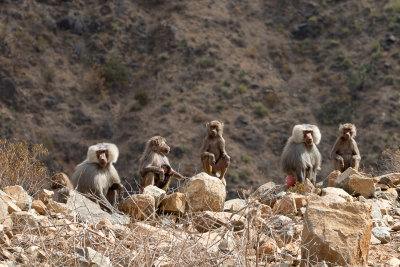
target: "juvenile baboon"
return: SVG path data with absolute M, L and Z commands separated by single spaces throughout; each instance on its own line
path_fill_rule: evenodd
M 340 124 L 339 127 L 340 136 L 337 139 L 333 147 L 330 155 L 333 162 L 334 169 L 342 172 L 346 170 L 347 168 L 351 167 L 358 171 L 359 165 L 361 158 L 359 150 L 356 141 L 353 139 L 356 135 L 356 128 L 354 124 L 348 123 Z
M 317 172 L 320 168 L 321 164 L 321 155 L 316 145 L 320 143 L 321 135 L 318 126 L 307 124 L 303 124 L 294 126 L 291 137 L 288 140 L 284 148 L 281 158 L 281 168 L 287 175 L 296 177 L 298 183 L 303 183 L 307 177 L 315 186 Z
M 222 138 L 224 124 L 218 121 L 211 121 L 206 124 L 207 134 L 204 140 L 201 149 L 201 155 L 202 166 L 204 171 L 211 175 L 217 176 L 217 173 L 219 173 L 219 177 L 226 187 L 225 175 L 227 171 L 228 167 L 230 163 L 230 158 L 227 153 L 225 149 L 225 141 L 223 137 Z
M 53 200 L 58 202 L 65 203 L 66 203 L 70 195 L 70 192 L 73 188 L 72 184 L 70 180 L 66 174 L 61 172 L 57 172 L 59 173 L 55 173 L 51 179 L 51 183 L 50 188 L 54 190 L 54 195 Z
M 92 199 L 96 198 L 101 201 L 98 203 L 104 208 L 111 212 L 113 211 L 113 206 L 116 204 L 119 191 L 122 187 L 118 173 L 112 163 L 116 163 L 119 155 L 118 149 L 116 145 L 109 143 L 99 143 L 88 148 L 87 159 L 78 165 L 77 166 L 71 178 L 71 181 L 74 187 L 79 192 L 92 195 Z
M 147 141 L 145 149 L 139 161 L 139 175 L 141 178 L 141 184 L 142 190 L 149 185 L 155 185 L 160 188 L 166 191 L 168 189 L 170 182 L 170 178 L 173 178 L 181 180 L 186 179 L 186 178 L 171 168 L 168 158 L 165 154 L 169 154 L 170 148 L 166 143 L 166 139 L 160 136 L 154 136 Z M 166 172 L 168 175 L 164 176 Z

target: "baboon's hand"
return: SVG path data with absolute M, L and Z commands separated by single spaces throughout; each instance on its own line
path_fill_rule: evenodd
M 212 164 L 215 164 L 215 157 L 212 153 L 210 156 Z
M 227 154 L 225 154 L 222 156 L 228 160 L 230 160 L 230 156 Z
M 343 162 L 344 161 L 342 156 L 338 155 L 336 156 L 336 160 Z

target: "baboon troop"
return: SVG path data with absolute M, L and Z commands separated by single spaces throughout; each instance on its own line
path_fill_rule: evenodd
M 351 167 L 358 171 L 359 165 L 361 158 L 360 153 L 356 141 L 353 139 L 356 135 L 356 128 L 354 124 L 348 123 L 340 124 L 339 127 L 340 136 L 337 139 L 332 149 L 330 156 L 335 170 L 339 170 L 340 172 L 344 172 L 347 168 Z
M 75 188 L 79 192 L 87 194 L 109 212 L 113 212 L 118 199 L 121 195 L 122 187 L 119 175 L 113 164 L 117 162 L 119 152 L 116 145 L 109 143 L 99 143 L 88 148 L 87 157 L 83 162 L 77 165 L 71 179 L 64 173 L 57 173 L 52 177 L 50 186 L 55 192 L 54 201 L 66 203 L 69 197 L 71 190 Z M 302 183 L 308 178 L 315 186 L 317 173 L 321 168 L 321 155 L 317 146 L 321 139 L 320 129 L 315 125 L 307 124 L 300 124 L 293 127 L 292 134 L 288 139 L 282 153 L 280 161 L 282 171 L 288 175 L 286 182 L 288 186 Z M 141 179 L 141 191 L 148 185 L 154 185 L 167 192 L 172 178 L 183 180 L 188 179 L 173 169 L 166 155 L 171 151 L 165 138 L 161 136 L 153 136 L 146 143 L 145 149 L 140 158 L 138 173 Z M 225 175 L 230 164 L 230 156 L 226 153 L 223 131 L 224 123 L 214 120 L 206 123 L 206 136 L 203 141 L 200 151 L 200 155 L 203 171 L 220 179 L 226 187 Z M 357 129 L 354 124 L 346 123 L 339 126 L 340 135 L 333 146 L 330 156 L 335 170 L 342 172 L 351 167 L 358 171 L 361 158 L 355 138 Z
M 166 139 L 160 136 L 154 136 L 148 140 L 146 144 L 145 149 L 139 161 L 139 175 L 141 179 L 141 186 L 142 190 L 149 185 L 154 185 L 166 191 L 168 188 L 170 183 L 170 179 L 173 178 L 180 180 L 187 179 L 183 175 L 173 170 L 166 155 L 164 155 L 169 153 L 170 149 L 166 142 Z
M 303 124 L 294 126 L 291 137 L 288 140 L 284 148 L 281 158 L 281 167 L 284 173 L 285 173 L 296 178 L 298 183 L 303 183 L 307 177 L 314 185 L 316 182 L 316 175 L 321 165 L 321 155 L 317 147 L 321 139 L 321 134 L 317 126 L 308 124 Z
M 73 188 L 72 184 L 70 180 L 66 174 L 61 172 L 58 172 L 53 175 L 51 179 L 51 183 L 50 188 L 54 190 L 54 195 L 53 200 L 57 201 L 58 202 L 65 203 L 67 202 L 70 195 L 70 192 Z
M 122 187 L 118 173 L 113 164 L 116 163 L 119 155 L 118 149 L 116 145 L 109 143 L 99 143 L 88 148 L 87 156 L 86 160 L 76 166 L 76 168 L 71 178 L 71 182 L 76 190 L 82 193 L 89 194 L 89 196 L 96 201 L 99 201 L 100 206 L 111 212 L 112 212 L 117 201 L 117 198 Z
M 225 141 L 223 137 L 222 138 L 224 124 L 216 120 L 206 123 L 207 134 L 203 142 L 201 149 L 201 155 L 202 167 L 204 171 L 210 175 L 218 176 L 221 180 L 226 187 L 225 173 L 226 174 L 228 167 L 230 163 L 230 158 L 227 153 L 225 149 Z

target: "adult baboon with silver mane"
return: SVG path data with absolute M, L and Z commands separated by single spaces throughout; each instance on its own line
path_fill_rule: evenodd
M 110 211 L 113 211 L 114 206 L 117 202 L 117 198 L 122 189 L 122 186 L 120 182 L 120 178 L 113 164 L 116 163 L 119 155 L 118 149 L 116 145 L 109 143 L 99 143 L 88 148 L 87 159 L 78 165 L 77 166 L 71 178 L 71 182 L 76 190 L 82 193 L 88 194 L 93 196 L 92 199 L 99 202 L 100 205 Z
M 356 135 L 356 128 L 354 124 L 348 123 L 344 124 L 340 124 L 339 127 L 340 136 L 337 139 L 332 149 L 331 154 L 331 160 L 333 161 L 334 169 L 342 172 L 346 170 L 347 168 L 351 167 L 358 171 L 359 165 L 361 158 L 360 153 L 356 142 L 354 138 Z
M 296 177 L 298 183 L 303 183 L 307 177 L 314 185 L 316 182 L 316 175 L 321 165 L 321 155 L 317 147 L 321 139 L 321 134 L 317 126 L 309 124 L 303 124 L 294 126 L 291 137 L 288 140 L 281 156 L 281 168 L 286 174 L 291 176 Z

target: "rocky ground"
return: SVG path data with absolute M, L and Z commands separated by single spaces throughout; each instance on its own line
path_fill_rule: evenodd
M 97 204 L 75 192 L 71 192 L 71 196 L 65 204 L 53 201 L 54 192 L 43 189 L 30 197 L 21 186 L 9 186 L 0 191 L 0 241 L 1 245 L 0 266 L 165 266 L 297 266 L 301 264 L 324 266 L 350 265 L 365 266 L 400 266 L 400 206 L 399 199 L 400 173 L 395 173 L 374 177 L 349 168 L 345 173 L 332 172 L 329 177 L 331 186 L 317 189 L 307 180 L 301 194 L 293 192 L 296 188 L 286 189 L 284 185 L 277 185 L 272 182 L 262 185 L 246 199 L 234 199 L 227 201 L 225 188 L 220 180 L 203 173 L 194 176 L 176 192 L 169 194 L 153 186 L 147 186 L 142 194 L 132 195 L 120 202 L 118 211 L 111 214 L 102 211 Z
M 0 138 L 23 140 L 44 145 L 51 153 L 46 162 L 53 172 L 62 171 L 71 174 L 74 167 L 83 160 L 88 146 L 103 141 L 113 142 L 120 148 L 121 156 L 116 166 L 125 182 L 135 186 L 139 158 L 147 139 L 154 135 L 165 136 L 172 148 L 170 156 L 173 167 L 187 176 L 192 176 L 201 170 L 199 151 L 205 132 L 204 122 L 215 119 L 224 121 L 227 150 L 232 160 L 227 176 L 229 198 L 237 197 L 244 188 L 252 190 L 268 181 L 280 182 L 285 178 L 279 167 L 279 157 L 293 126 L 300 123 L 313 123 L 320 127 L 322 134 L 320 148 L 323 158 L 322 179 L 333 169 L 328 155 L 337 135 L 338 123 L 353 122 L 358 128 L 357 140 L 362 156 L 361 167 L 369 172 L 383 166 L 378 162 L 384 149 L 398 145 L 400 121 L 399 66 L 400 7 L 397 0 L 368 1 L 344 0 L 217 0 L 194 1 L 186 0 L 119 1 L 65 0 L 0 0 Z

